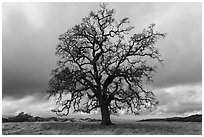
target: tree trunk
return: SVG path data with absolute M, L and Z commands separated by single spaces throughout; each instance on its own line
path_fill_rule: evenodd
M 102 118 L 101 125 L 112 125 L 112 123 L 110 119 L 110 113 L 108 107 L 108 105 L 104 105 L 102 106 L 101 107 L 101 116 Z

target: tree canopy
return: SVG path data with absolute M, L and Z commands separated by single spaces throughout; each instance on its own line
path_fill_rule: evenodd
M 131 35 L 129 32 L 135 28 L 129 25 L 129 18 L 124 18 L 118 21 L 114 18 L 115 10 L 113 9 L 108 9 L 106 4 L 100 4 L 100 9 L 96 12 L 91 11 L 89 15 L 83 18 L 81 23 L 69 29 L 63 34 L 59 36 L 59 43 L 56 48 L 56 55 L 60 57 L 60 59 L 57 63 L 57 68 L 53 70 L 51 75 L 52 77 L 49 82 L 49 87 L 48 91 L 49 97 L 57 97 L 56 103 L 60 106 L 52 111 L 59 115 L 69 115 L 72 106 L 75 113 L 81 111 L 89 114 L 93 110 L 100 108 L 102 116 L 102 122 L 109 118 L 110 114 L 118 114 L 119 110 L 123 110 L 127 113 L 131 113 L 138 114 L 139 111 L 144 108 L 151 108 L 157 105 L 158 103 L 153 92 L 144 89 L 144 80 L 152 81 L 152 77 L 158 67 L 148 61 L 153 60 L 157 62 L 163 62 L 155 45 L 158 39 L 165 37 L 165 33 L 154 32 L 154 28 L 155 24 L 151 24 L 148 28 L 143 30 L 142 32 Z M 110 123 L 110 120 L 106 120 L 105 124 Z

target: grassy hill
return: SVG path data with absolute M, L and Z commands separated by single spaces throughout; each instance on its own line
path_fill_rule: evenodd
M 192 115 L 187 117 L 179 117 L 165 118 L 148 119 L 140 120 L 140 122 L 151 121 L 164 121 L 175 122 L 173 121 L 178 122 L 202 122 L 202 114 L 194 114 L 196 115 Z
M 2 134 L 5 135 L 70 135 L 68 134 L 75 135 L 116 135 L 145 135 L 143 134 L 150 135 L 189 135 L 187 134 L 194 135 L 202 135 L 202 115 L 194 115 L 187 117 L 178 117 L 158 119 L 148 119 L 139 121 L 124 119 L 111 119 L 115 125 L 108 126 L 104 126 L 100 125 L 100 119 L 86 118 L 62 118 L 50 117 L 46 118 L 40 117 L 35 117 L 25 113 L 21 113 L 16 116 L 6 118 L 2 118 Z

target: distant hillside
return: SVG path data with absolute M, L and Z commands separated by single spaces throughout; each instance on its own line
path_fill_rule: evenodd
M 100 119 L 86 118 L 62 118 L 50 117 L 46 118 L 35 116 L 35 117 L 30 115 L 23 112 L 22 112 L 15 116 L 6 118 L 2 118 L 2 123 L 9 122 L 47 122 L 51 121 L 62 122 L 84 122 L 82 121 L 91 122 L 96 122 L 101 121 Z M 202 114 L 195 114 L 197 115 L 193 115 L 186 117 L 180 117 L 164 118 L 147 119 L 144 119 L 137 122 L 154 121 L 152 122 L 161 121 L 166 121 L 175 122 L 173 121 L 180 122 L 202 122 Z
M 99 119 L 83 118 L 85 119 L 68 118 L 67 119 L 63 118 L 49 117 L 50 118 L 36 117 L 38 116 L 34 117 L 32 116 L 23 112 L 22 112 L 17 115 L 17 116 L 5 118 L 2 118 L 2 123 L 9 122 L 47 122 L 51 121 L 64 122 L 75 122 L 80 121 L 95 122 L 100 121 Z
M 156 121 L 154 122 L 159 121 L 166 121 L 175 122 L 173 121 L 178 122 L 202 122 L 202 114 L 195 114 L 197 115 L 193 115 L 186 117 L 179 117 L 165 118 L 147 119 L 141 120 L 138 122 L 152 121 Z

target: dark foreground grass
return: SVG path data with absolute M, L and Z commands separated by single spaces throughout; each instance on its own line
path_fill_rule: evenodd
M 201 135 L 202 133 L 202 123 L 192 122 L 144 122 L 122 121 L 114 121 L 115 125 L 107 126 L 102 126 L 101 127 L 100 122 L 37 122 L 7 123 L 3 123 L 2 126 L 2 134 L 4 135 L 8 134 L 23 135 L 35 135 L 39 134 L 48 135 L 66 135 L 70 134 L 75 135 L 88 135 L 86 134 L 95 135 L 105 135 L 103 134 L 112 135 L 116 135 L 120 134 L 125 135 L 137 135 L 135 134 L 144 135 L 170 135 L 168 134 L 175 135 Z

